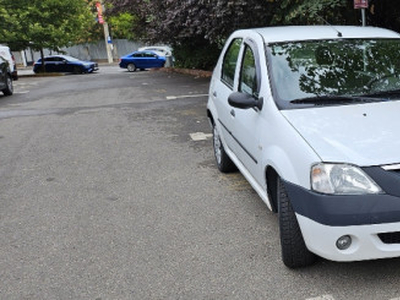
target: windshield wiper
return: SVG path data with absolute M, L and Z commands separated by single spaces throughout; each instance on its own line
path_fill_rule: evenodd
M 331 104 L 356 103 L 364 103 L 375 102 L 386 101 L 389 99 L 383 98 L 379 98 L 367 96 L 348 96 L 344 95 L 338 96 L 334 96 L 324 95 L 326 96 L 321 96 L 309 97 L 301 98 L 290 101 L 290 103 L 297 104 L 309 104 L 324 105 Z
M 400 89 L 396 89 L 398 90 L 391 90 L 385 91 L 381 91 L 366 95 L 366 97 L 372 96 L 372 97 L 389 96 L 400 96 Z

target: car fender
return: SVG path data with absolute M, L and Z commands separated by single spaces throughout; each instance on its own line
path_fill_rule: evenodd
M 280 112 L 268 115 L 266 123 L 266 128 L 275 128 L 274 132 L 260 135 L 260 143 L 263 148 L 262 163 L 265 171 L 269 167 L 273 167 L 280 177 L 284 180 L 303 187 L 310 190 L 310 171 L 312 165 L 321 161 L 321 159 L 315 151 L 299 133 L 286 119 Z M 274 106 L 269 109 L 277 109 Z M 274 124 L 274 127 L 267 124 Z

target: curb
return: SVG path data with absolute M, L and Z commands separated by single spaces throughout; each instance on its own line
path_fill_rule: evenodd
M 171 68 L 160 68 L 159 70 L 164 72 L 171 73 L 178 73 L 187 75 L 191 75 L 196 77 L 209 78 L 212 76 L 212 71 L 208 71 L 195 69 L 174 68 L 173 67 Z

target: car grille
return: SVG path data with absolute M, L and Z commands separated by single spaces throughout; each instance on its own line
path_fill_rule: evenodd
M 378 236 L 383 243 L 388 244 L 400 244 L 400 232 L 392 232 L 388 233 L 382 233 L 378 234 Z

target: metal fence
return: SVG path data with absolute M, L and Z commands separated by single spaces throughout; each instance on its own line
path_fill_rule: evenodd
M 83 60 L 104 61 L 108 61 L 106 47 L 104 41 L 99 41 L 95 43 L 89 43 L 81 44 L 70 47 L 62 48 L 62 50 L 67 54 Z M 124 39 L 117 39 L 113 41 L 113 55 L 114 61 L 118 61 L 119 57 L 134 51 L 140 47 L 145 46 L 139 42 L 135 42 Z M 32 65 L 36 60 L 40 58 L 40 53 L 32 50 L 33 49 L 27 49 L 20 52 L 13 52 L 17 64 L 22 65 Z M 52 51 L 45 49 L 43 54 L 48 55 L 57 54 L 57 52 Z

